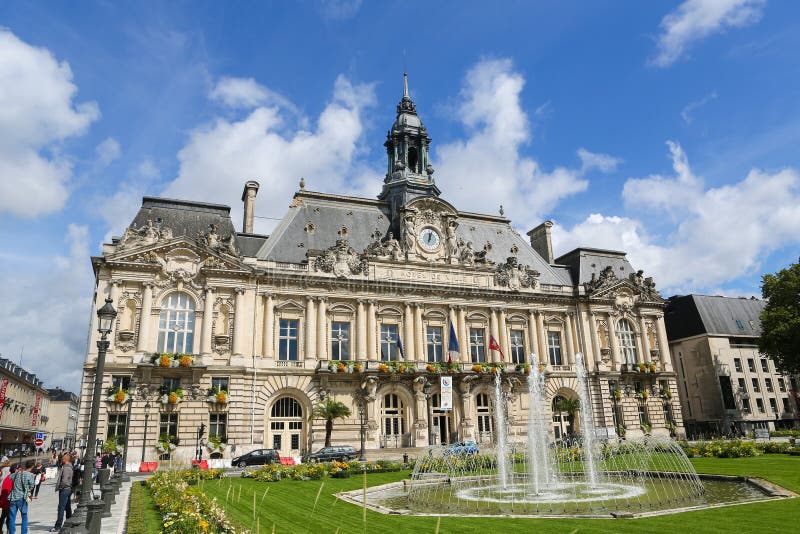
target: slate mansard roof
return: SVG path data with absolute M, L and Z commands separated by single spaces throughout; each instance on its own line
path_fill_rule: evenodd
M 747 337 L 755 338 L 761 335 L 761 327 L 759 317 L 765 305 L 764 301 L 756 299 L 736 298 L 717 296 L 693 295 L 675 296 L 669 299 L 665 315 L 666 328 L 669 340 L 676 340 L 703 334 L 722 336 Z

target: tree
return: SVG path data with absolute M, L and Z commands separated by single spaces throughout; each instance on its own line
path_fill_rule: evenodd
M 570 430 L 570 434 L 574 434 L 574 422 L 576 414 L 580 408 L 580 403 L 578 398 L 563 398 L 562 396 L 557 405 L 557 410 L 561 412 L 567 412 L 568 420 Z
M 758 342 L 760 352 L 768 356 L 774 360 L 778 368 L 785 374 L 800 374 L 800 260 L 774 274 L 765 274 L 762 279 L 762 296 L 766 301 L 766 305 L 760 316 L 762 332 Z
M 333 421 L 340 418 L 343 419 L 351 416 L 351 411 L 346 405 L 341 402 L 328 399 L 315 406 L 312 413 L 312 417 L 318 419 L 324 419 L 326 422 L 325 428 L 326 432 L 325 437 L 325 447 L 329 447 L 331 442 L 331 437 L 333 426 Z

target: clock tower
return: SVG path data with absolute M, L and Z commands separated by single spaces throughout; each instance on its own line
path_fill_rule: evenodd
M 403 95 L 397 106 L 397 116 L 384 144 L 387 150 L 387 170 L 383 188 L 378 198 L 389 203 L 395 228 L 399 227 L 401 209 L 410 201 L 419 197 L 439 197 L 440 191 L 433 179 L 434 168 L 429 161 L 429 147 L 431 140 L 416 111 L 416 107 L 409 94 L 407 73 L 404 73 Z

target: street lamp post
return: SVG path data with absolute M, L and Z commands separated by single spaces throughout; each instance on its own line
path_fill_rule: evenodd
M 197 430 L 196 443 L 196 459 L 199 463 L 202 459 L 202 451 L 201 442 L 205 433 L 205 424 L 201 423 Z
M 433 445 L 432 422 L 431 414 L 430 399 L 432 387 L 430 381 L 426 380 L 425 384 L 423 388 L 423 392 L 425 396 L 426 404 L 427 419 L 428 441 L 429 446 Z
M 366 407 L 366 389 L 360 389 L 359 392 L 358 406 L 360 422 L 360 452 L 359 461 L 363 462 L 366 461 L 365 450 L 365 429 Z
M 83 457 L 83 477 L 80 501 L 76 512 L 72 517 L 70 523 L 73 532 L 88 532 L 86 523 L 88 516 L 88 509 L 92 500 L 93 485 L 94 451 L 97 440 L 97 430 L 106 353 L 110 344 L 108 337 L 112 330 L 114 320 L 118 312 L 112 307 L 112 298 L 105 298 L 105 304 L 97 311 L 98 319 L 98 331 L 101 337 L 97 342 L 98 351 L 94 381 L 94 386 L 87 438 L 87 445 Z
M 129 443 L 131 428 L 131 418 L 133 401 L 136 390 L 136 385 L 133 379 L 130 380 L 129 387 L 130 392 L 129 396 L 126 420 L 126 428 L 124 449 L 123 451 L 122 466 L 120 472 L 122 480 L 128 480 L 127 471 L 127 462 Z
M 148 426 L 149 414 L 151 407 L 149 400 L 147 400 L 144 407 L 145 411 L 144 433 L 143 438 L 141 458 L 142 464 L 145 460 L 145 453 L 146 447 Z

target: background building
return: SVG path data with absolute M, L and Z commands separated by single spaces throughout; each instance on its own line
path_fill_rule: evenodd
M 798 412 L 796 379 L 778 373 L 772 360 L 759 353 L 757 343 L 760 332 L 759 316 L 765 304 L 762 300 L 699 295 L 675 296 L 668 300 L 666 322 L 671 351 L 676 363 L 686 429 L 689 436 L 729 434 L 734 428 L 739 434 L 761 428 L 766 429 L 789 428 L 796 424 Z
M 49 395 L 43 387 L 43 382 L 34 374 L 29 372 L 6 358 L 0 357 L 0 448 L 3 452 L 22 449 L 33 450 L 36 433 L 41 432 L 47 437 L 50 432 L 49 417 Z M 44 445 L 45 448 L 49 446 L 47 438 Z
M 387 174 L 377 200 L 306 191 L 302 179 L 285 215 L 269 236 L 253 234 L 254 205 L 259 183 L 245 183 L 243 232 L 236 232 L 227 206 L 148 197 L 124 235 L 103 246 L 103 255 L 92 259 L 97 281 L 95 303 L 99 307 L 108 296 L 119 313 L 112 336 L 104 379 L 107 395 L 100 416 L 100 435 L 119 436 L 128 433 L 133 457 L 155 458 L 158 435 L 179 438 L 175 456 L 193 457 L 198 427 L 204 423 L 209 434 L 225 438 L 238 452 L 269 446 L 293 457 L 323 444 L 325 423 L 310 418 L 313 405 L 330 397 L 351 407 L 352 417 L 334 424 L 333 443 L 357 444 L 363 430 L 367 449 L 417 447 L 463 439 L 494 441 L 495 368 L 503 366 L 501 387 L 508 402 L 510 440 L 526 440 L 529 410 L 544 411 L 552 420 L 553 438 L 576 431 L 579 418 L 560 410 L 560 399 L 577 398 L 576 364 L 581 353 L 588 369 L 592 415 L 605 436 L 682 433 L 682 420 L 663 319 L 664 303 L 652 280 L 633 268 L 623 252 L 581 248 L 554 259 L 548 221 L 521 237 L 505 216 L 461 212 L 442 198 L 428 157 L 430 140 L 406 88 L 386 140 Z M 81 429 L 88 426 L 97 334 L 94 326 L 82 384 Z M 532 364 L 546 369 L 547 405 L 530 407 L 526 374 Z M 444 404 L 439 377 L 453 374 L 452 409 Z
M 51 440 L 47 447 L 64 448 L 72 448 L 76 446 L 77 442 L 77 433 L 79 406 L 79 398 L 73 393 L 58 388 L 47 390 L 50 397 L 50 414 L 49 427 L 51 430 Z

